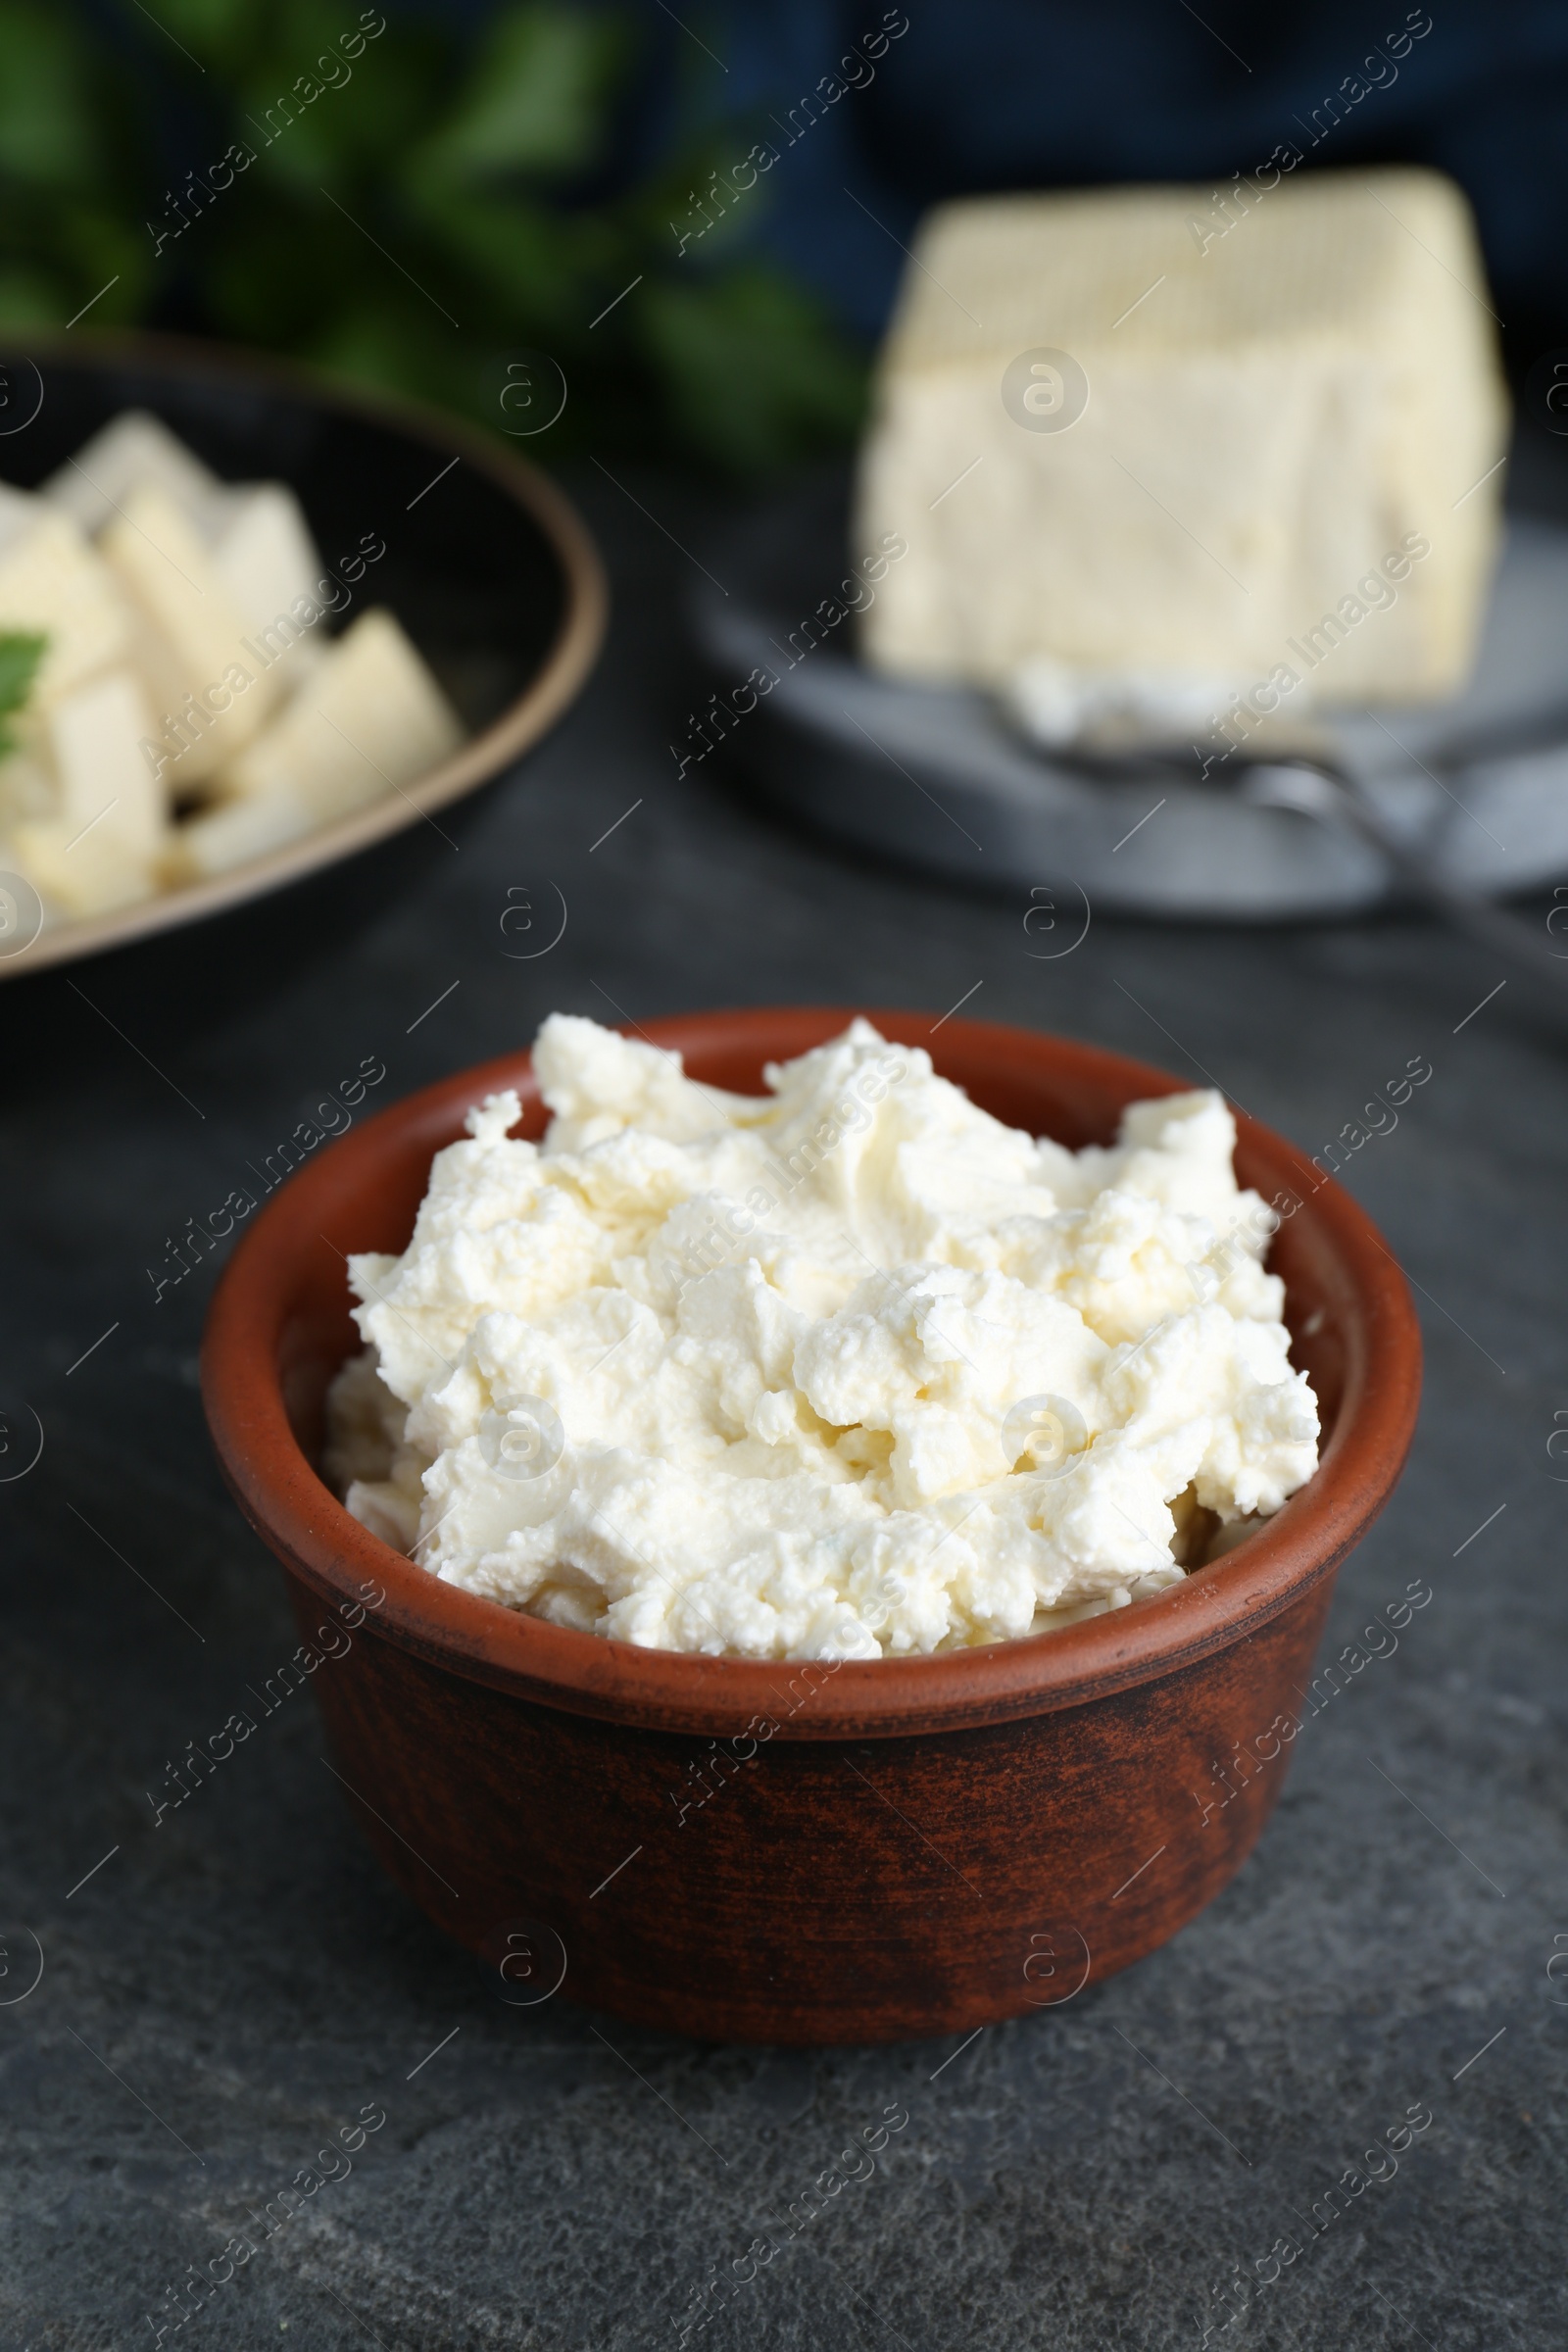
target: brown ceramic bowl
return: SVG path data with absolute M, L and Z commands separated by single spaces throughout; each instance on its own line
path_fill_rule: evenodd
M 1273 1243 L 1296 1347 L 1323 1407 L 1321 1469 L 1261 1532 L 1160 1596 L 1049 1635 L 951 1654 L 813 1668 L 658 1652 L 553 1626 L 439 1582 L 354 1521 L 317 1474 L 326 1385 L 356 1345 L 342 1252 L 405 1247 L 432 1159 L 480 1095 L 515 1086 L 531 1136 L 546 1123 L 527 1056 L 518 1053 L 440 1082 L 343 1136 L 283 1188 L 239 1245 L 213 1300 L 202 1364 L 206 1409 L 224 1471 L 244 1513 L 282 1560 L 307 1642 L 329 1605 L 385 1590 L 343 1654 L 311 1670 L 351 1802 L 385 1868 L 436 1922 L 496 1964 L 509 1998 L 564 1995 L 689 2035 L 776 2042 L 868 2041 L 961 2031 L 1065 1999 L 1163 1943 L 1225 1886 L 1256 1839 L 1279 1791 L 1338 1565 L 1387 1501 L 1408 1448 L 1419 1390 L 1419 1337 L 1402 1275 L 1360 1208 L 1271 1130 L 1241 1119 L 1238 1173 L 1269 1199 L 1288 1189 L 1302 1199 Z M 884 1035 L 931 1050 L 936 1065 L 999 1117 L 1073 1146 L 1111 1140 L 1123 1104 L 1181 1087 L 1162 1071 L 1069 1041 L 988 1024 L 873 1010 Z M 852 1010 L 815 1007 L 691 1014 L 643 1032 L 683 1053 L 691 1073 L 723 1088 L 761 1093 L 761 1068 L 842 1031 Z

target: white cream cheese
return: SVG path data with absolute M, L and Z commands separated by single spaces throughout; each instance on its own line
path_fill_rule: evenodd
M 1281 1281 L 1261 1268 L 1274 1217 L 1233 1175 L 1234 1120 L 1216 1092 L 1181 1094 L 1130 1106 L 1116 1146 L 1072 1152 L 1003 1125 L 934 1072 L 924 1050 L 887 1045 L 867 1023 L 767 1074 L 768 1098 L 726 1095 L 684 1077 L 678 1056 L 568 1015 L 543 1024 L 533 1058 L 553 1120 L 542 1145 L 508 1139 L 520 1103 L 505 1093 L 469 1111 L 468 1138 L 439 1152 L 408 1250 L 349 1260 L 367 1352 L 347 1365 L 332 1390 L 327 1466 L 357 1516 L 445 1581 L 556 1622 L 653 1647 L 771 1658 L 877 1657 L 965 1646 L 1044 1630 L 1175 1584 L 1198 1534 L 1274 1512 L 1316 1467 L 1316 1398 L 1289 1361 Z

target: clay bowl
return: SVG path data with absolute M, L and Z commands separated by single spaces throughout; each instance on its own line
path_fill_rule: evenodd
M 1273 1243 L 1296 1347 L 1321 1402 L 1326 1439 L 1319 1473 L 1261 1532 L 1159 1597 L 1043 1637 L 928 1658 L 806 1667 L 661 1653 L 548 1625 L 438 1582 L 354 1521 L 317 1476 L 324 1389 L 356 1345 L 342 1251 L 405 1247 L 431 1160 L 480 1095 L 515 1086 L 529 1136 L 546 1123 L 526 1055 L 518 1053 L 442 1081 L 346 1134 L 286 1185 L 240 1243 L 214 1297 L 202 1358 L 206 1410 L 224 1472 L 244 1513 L 281 1559 L 307 1642 L 329 1605 L 372 1600 L 347 1650 L 313 1673 L 350 1803 L 386 1869 L 430 1917 L 491 1963 L 495 1987 L 518 2002 L 562 1995 L 702 2038 L 808 2044 L 936 2035 L 1058 2003 L 1161 1945 L 1220 1891 L 1252 1846 L 1279 1792 L 1338 1566 L 1389 1498 L 1410 1441 L 1419 1393 L 1419 1337 L 1403 1278 L 1361 1209 L 1277 1134 L 1243 1118 L 1237 1164 L 1244 1183 L 1300 1200 Z M 1073 1146 L 1111 1140 L 1124 1103 L 1181 1088 L 1161 1071 L 1053 1036 L 910 1012 L 871 1012 L 887 1037 L 930 1049 L 937 1067 L 997 1115 Z M 643 1032 L 683 1053 L 690 1072 L 723 1088 L 761 1093 L 761 1067 L 838 1034 L 852 1011 L 815 1007 L 691 1014 Z

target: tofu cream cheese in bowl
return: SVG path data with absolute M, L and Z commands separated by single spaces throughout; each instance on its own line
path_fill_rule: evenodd
M 281 1191 L 240 1245 L 215 1296 L 203 1362 L 207 1411 L 230 1487 L 287 1570 L 318 1695 L 363 1829 L 406 1891 L 529 1998 L 570 1997 L 704 2037 L 813 2043 L 937 2034 L 1058 2003 L 1161 1943 L 1224 1886 L 1255 1839 L 1282 1783 L 1337 1565 L 1389 1496 L 1414 1426 L 1420 1348 L 1403 1278 L 1359 1208 L 1287 1142 L 1158 1071 L 1065 1041 L 963 1020 L 809 1008 L 692 1015 L 626 1036 L 557 1016 L 524 1054 L 440 1083 L 344 1136 Z M 366 1607 L 352 1650 L 317 1673 L 310 1638 L 324 1601 Z

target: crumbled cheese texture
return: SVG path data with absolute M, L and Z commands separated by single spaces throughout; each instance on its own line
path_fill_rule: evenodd
M 1116 1145 L 1074 1152 L 990 1117 L 914 1048 L 889 1045 L 866 1023 L 766 1074 L 767 1097 L 731 1096 L 685 1077 L 678 1054 L 557 1014 L 542 1025 L 533 1060 L 553 1120 L 541 1145 L 510 1138 L 521 1105 L 507 1092 L 469 1111 L 466 1137 L 438 1153 L 408 1250 L 349 1260 L 366 1352 L 344 1367 L 331 1395 L 326 1466 L 358 1517 L 446 1582 L 555 1622 L 656 1648 L 764 1658 L 874 1658 L 970 1646 L 1049 1629 L 1179 1583 L 1185 1536 L 1272 1514 L 1316 1467 L 1317 1402 L 1290 1358 L 1281 1281 L 1262 1267 L 1273 1217 L 1233 1176 L 1234 1120 L 1217 1092 L 1175 1094 L 1129 1107 Z

